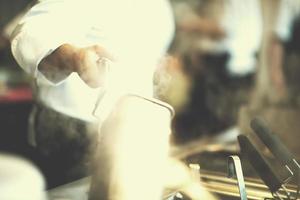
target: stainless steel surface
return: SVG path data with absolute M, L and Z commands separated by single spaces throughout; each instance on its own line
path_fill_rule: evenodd
M 227 199 L 231 199 L 235 197 L 238 198 L 240 197 L 239 191 L 237 187 L 235 187 L 236 183 L 236 180 L 230 179 L 227 178 L 225 173 L 218 173 L 202 170 L 200 175 L 203 182 L 204 187 L 209 191 L 219 195 L 221 196 L 220 200 L 224 196 L 231 197 L 229 198 L 224 198 Z M 247 198 L 253 200 L 262 200 L 266 198 L 268 198 L 272 199 L 273 197 L 267 186 L 263 184 L 263 183 L 260 179 L 254 178 L 245 177 L 245 186 L 247 189 Z M 295 185 L 288 184 L 290 185 L 286 185 L 287 191 L 292 194 L 295 194 L 296 189 Z M 278 193 L 281 198 L 285 198 L 286 196 L 284 192 L 285 191 L 280 190 Z
M 88 193 L 90 185 L 90 177 L 87 177 L 68 184 L 66 184 L 50 190 L 47 192 L 49 200 L 87 200 L 88 198 Z
M 227 163 L 227 157 L 231 155 L 235 151 L 236 145 L 232 142 L 236 134 L 231 133 L 230 136 L 226 135 L 229 140 L 224 144 L 219 145 L 218 150 L 210 147 L 215 145 L 218 137 L 211 139 L 200 139 L 179 147 L 174 147 L 171 152 L 171 156 L 185 160 L 186 160 L 188 164 L 192 163 L 201 166 L 199 175 L 203 185 L 208 191 L 213 193 L 223 200 L 227 200 L 240 199 L 239 191 L 236 185 L 236 180 L 230 179 L 227 178 L 227 173 L 226 169 Z M 49 200 L 88 200 L 87 194 L 89 189 L 89 177 L 70 184 L 56 188 L 48 192 L 49 196 Z M 247 198 L 250 200 L 261 200 L 265 198 L 273 198 L 266 185 L 261 181 L 247 162 L 246 162 L 241 158 L 244 175 L 244 182 L 247 189 Z M 296 190 L 295 185 L 287 184 L 286 187 L 288 192 L 294 195 Z M 164 199 L 171 198 L 173 194 L 176 194 L 176 191 L 166 191 L 165 194 Z M 227 144 L 230 144 L 235 147 L 228 151 Z M 282 198 L 285 197 L 284 192 L 280 190 L 279 192 Z

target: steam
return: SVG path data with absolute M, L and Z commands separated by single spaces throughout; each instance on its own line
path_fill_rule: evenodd
M 192 83 L 188 75 L 184 73 L 183 69 L 183 65 L 179 58 L 170 56 L 168 56 L 162 59 L 154 75 L 154 96 L 159 99 L 168 103 L 173 106 L 176 111 L 177 112 L 181 111 L 187 104 L 189 100 L 190 95 L 189 95 Z

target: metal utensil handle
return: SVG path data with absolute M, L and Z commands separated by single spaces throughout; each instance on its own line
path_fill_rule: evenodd
M 228 159 L 228 164 L 227 162 L 228 170 L 228 177 L 231 178 L 237 177 L 238 186 L 241 199 L 242 200 L 247 200 L 247 196 L 244 179 L 242 169 L 240 160 L 238 156 L 229 156 Z

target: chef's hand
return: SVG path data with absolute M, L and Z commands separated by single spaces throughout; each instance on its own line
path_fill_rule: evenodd
M 50 80 L 54 82 L 58 82 L 66 78 L 69 74 L 73 72 L 77 72 L 81 79 L 89 86 L 94 88 L 103 85 L 105 81 L 105 77 L 107 69 L 107 60 L 113 60 L 113 56 L 103 47 L 99 45 L 95 45 L 87 47 L 81 48 L 69 44 L 65 44 L 57 48 L 54 52 L 43 59 L 39 65 L 39 70 Z

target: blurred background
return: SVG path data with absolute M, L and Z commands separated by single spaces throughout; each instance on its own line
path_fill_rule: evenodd
M 239 151 L 236 139 L 237 134 L 253 134 L 249 127 L 250 120 L 256 116 L 263 117 L 292 153 L 300 158 L 299 132 L 300 128 L 300 76 L 300 1 L 292 0 L 170 0 L 175 18 L 176 31 L 175 36 L 166 58 L 161 61 L 154 75 L 155 96 L 173 106 L 176 112 L 172 124 L 174 155 L 195 162 L 199 162 L 204 171 L 226 172 L 226 156 Z M 27 138 L 29 114 L 33 103 L 33 94 L 31 90 L 31 78 L 26 75 L 11 56 L 9 37 L 20 17 L 36 2 L 28 0 L 0 0 L 0 131 L 0 151 L 12 153 L 23 156 L 35 163 L 39 163 L 39 158 L 27 143 Z M 249 169 L 247 175 L 253 175 L 253 170 Z

